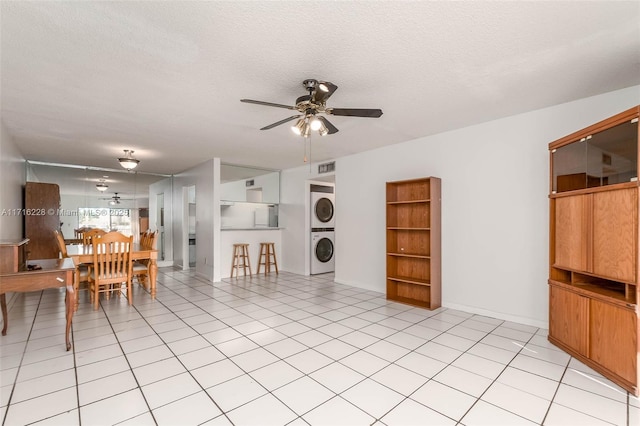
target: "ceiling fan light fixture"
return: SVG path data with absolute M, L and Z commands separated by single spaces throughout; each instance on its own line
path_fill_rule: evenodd
M 266 130 L 297 120 L 295 125 L 291 126 L 291 130 L 297 135 L 305 138 L 309 138 L 312 130 L 322 136 L 336 134 L 339 130 L 330 121 L 325 118 L 325 114 L 329 116 L 379 118 L 383 114 L 381 109 L 361 108 L 339 108 L 327 107 L 327 101 L 339 87 L 328 81 L 321 81 L 314 79 L 306 79 L 301 83 L 308 94 L 298 97 L 293 105 L 289 105 L 250 99 L 240 99 L 241 102 L 280 108 L 297 111 L 297 114 L 260 128 L 260 130 Z
M 295 125 L 291 127 L 291 130 L 297 135 L 302 135 L 304 130 L 305 124 L 305 120 L 304 118 L 300 118 Z
M 310 126 L 311 130 L 315 131 L 319 131 L 323 126 L 323 124 L 317 117 L 313 117 L 310 121 Z
M 322 136 L 323 136 L 327 135 L 329 131 L 328 130 L 324 123 L 321 123 L 321 127 L 318 130 L 319 134 Z
M 309 123 L 305 120 L 303 124 L 303 128 L 301 132 L 301 136 L 305 137 L 305 138 L 309 137 L 311 129 L 311 127 Z
M 140 161 L 132 157 L 134 152 L 133 150 L 124 150 L 125 154 L 125 157 L 122 157 L 118 159 L 119 162 L 122 167 L 128 170 L 132 170 L 132 169 L 136 168 Z

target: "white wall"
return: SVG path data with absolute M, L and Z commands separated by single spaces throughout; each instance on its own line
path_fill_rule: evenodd
M 173 254 L 176 265 L 188 264 L 188 259 L 183 259 L 183 250 L 188 241 L 183 233 L 183 216 L 185 210 L 183 204 L 183 187 L 195 186 L 196 222 L 196 274 L 215 281 L 219 260 L 213 256 L 218 251 L 215 245 L 219 245 L 220 231 L 220 210 L 218 189 L 214 190 L 219 184 L 220 160 L 216 158 L 205 162 L 181 173 L 174 175 L 173 189 Z
M 226 205 L 221 207 L 221 228 L 251 228 L 255 226 L 264 226 L 266 225 L 256 224 L 256 214 L 261 222 L 259 223 L 264 223 L 264 218 L 268 220 L 270 208 L 268 204 L 235 202 L 233 205 Z
M 442 177 L 442 293 L 444 306 L 545 327 L 548 321 L 548 220 L 549 160 L 548 143 L 640 103 L 640 85 L 614 92 L 374 150 L 337 159 L 335 176 L 336 194 L 336 281 L 385 293 L 385 182 L 428 176 Z M 306 166 L 282 171 L 280 220 L 283 227 L 283 269 L 303 274 L 305 262 L 303 237 L 308 213 L 305 209 L 305 181 L 315 178 L 316 167 Z
M 220 192 L 221 194 L 221 200 L 236 201 L 249 201 L 269 203 L 279 203 L 279 172 L 271 172 L 266 174 L 236 181 L 222 183 Z M 259 200 L 252 200 L 248 199 L 248 190 L 261 189 L 262 198 Z M 247 180 L 254 180 L 254 185 L 250 187 L 245 186 Z
M 6 130 L 3 123 L 0 121 L 0 212 L 5 209 L 21 209 L 23 206 L 23 188 L 26 181 L 25 160 L 13 139 Z M 23 227 L 23 217 L 18 215 L 0 215 L 0 239 L 13 240 L 19 240 L 24 236 Z

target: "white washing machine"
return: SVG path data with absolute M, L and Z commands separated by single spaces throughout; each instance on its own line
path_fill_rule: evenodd
M 332 231 L 311 232 L 311 244 L 312 248 L 311 257 L 311 274 L 320 274 L 335 271 L 335 256 L 334 237 L 335 233 Z
M 311 192 L 311 228 L 335 228 L 335 196 L 333 193 L 319 192 Z

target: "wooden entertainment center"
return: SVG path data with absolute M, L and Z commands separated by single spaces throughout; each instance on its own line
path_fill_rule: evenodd
M 549 323 L 549 341 L 635 395 L 639 395 L 638 387 L 639 377 L 638 371 L 640 322 L 638 302 L 640 298 L 639 246 L 638 123 L 640 107 L 635 107 L 549 144 L 551 171 L 550 206 Z

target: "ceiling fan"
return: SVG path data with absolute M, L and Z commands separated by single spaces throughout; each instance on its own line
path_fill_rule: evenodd
M 294 106 L 293 106 L 249 99 L 241 99 L 242 102 L 288 109 L 298 111 L 298 114 L 284 119 L 261 128 L 260 130 L 267 130 L 296 119 L 298 119 L 297 123 L 292 127 L 292 131 L 297 134 L 305 137 L 309 136 L 311 130 L 319 132 L 322 136 L 338 132 L 338 129 L 325 118 L 322 114 L 338 116 L 344 116 L 378 118 L 383 114 L 381 109 L 343 108 L 332 108 L 326 106 L 326 102 L 333 93 L 337 90 L 338 86 L 330 82 L 311 79 L 307 79 L 302 82 L 303 87 L 308 91 L 308 94 L 297 98 Z
M 109 203 L 111 205 L 116 205 L 121 204 L 121 201 L 126 201 L 131 199 L 125 199 L 121 198 L 118 194 L 118 192 L 115 192 L 113 197 L 100 198 L 100 200 L 110 200 Z

